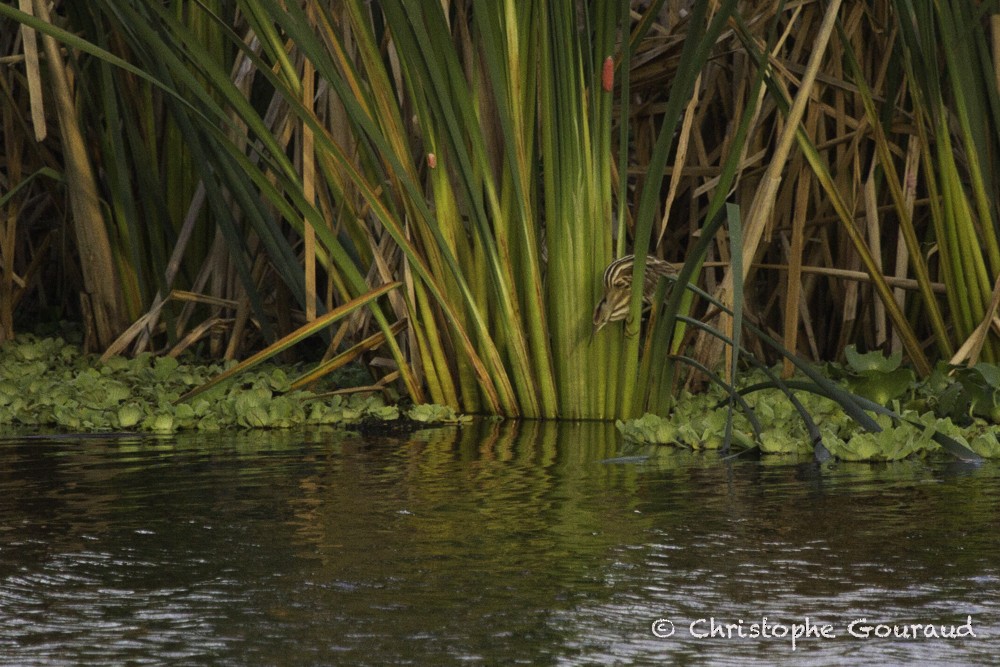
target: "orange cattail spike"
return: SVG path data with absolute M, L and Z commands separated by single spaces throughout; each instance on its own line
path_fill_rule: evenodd
M 614 75 L 614 61 L 612 56 L 608 56 L 603 63 L 602 78 L 602 84 L 604 91 L 609 92 L 613 91 Z

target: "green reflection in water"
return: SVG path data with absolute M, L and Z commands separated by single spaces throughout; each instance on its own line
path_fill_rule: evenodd
M 838 625 L 839 639 L 810 645 L 814 662 L 893 663 L 915 658 L 966 663 L 988 654 L 994 642 L 900 644 L 844 639 L 844 624 L 860 614 L 945 624 L 974 613 L 979 630 L 998 636 L 996 520 L 1000 493 L 998 469 L 908 461 L 891 465 L 834 464 L 823 467 L 792 459 L 730 460 L 668 448 L 622 452 L 614 426 L 594 423 L 482 422 L 469 426 L 421 432 L 405 439 L 363 438 L 339 432 L 259 432 L 160 439 L 8 442 L 0 444 L 0 645 L 16 664 L 103 664 L 141 660 L 225 664 L 448 664 L 459 661 L 532 664 L 706 660 L 736 664 L 749 658 L 801 662 L 784 642 L 707 642 L 681 633 L 667 641 L 652 637 L 649 623 L 666 615 L 683 624 L 709 614 L 731 620 L 767 615 L 793 622 L 809 615 Z

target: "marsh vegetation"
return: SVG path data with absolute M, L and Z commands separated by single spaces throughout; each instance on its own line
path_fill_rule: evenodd
M 683 388 L 703 387 L 712 377 L 733 388 L 747 367 L 782 365 L 766 382 L 786 393 L 833 390 L 803 370 L 803 361 L 844 363 L 847 347 L 897 358 L 912 398 L 942 373 L 950 387 L 976 367 L 985 400 L 926 413 L 991 424 L 1000 293 L 998 34 L 996 3 L 959 0 L 638 2 L 517 2 L 207 0 L 199 3 L 95 0 L 86 3 L 0 2 L 0 258 L 0 342 L 59 318 L 83 322 L 86 349 L 104 356 L 180 355 L 189 350 L 221 362 L 296 349 L 315 365 L 290 382 L 308 385 L 335 368 L 363 359 L 372 387 L 462 413 L 611 420 L 670 414 Z M 604 267 L 630 253 L 641 276 L 650 257 L 684 266 L 675 280 L 659 281 L 651 311 L 643 317 L 643 289 L 631 290 L 626 319 L 592 334 L 592 313 L 602 297 Z M 875 412 L 867 402 L 839 406 L 851 418 Z M 304 353 L 291 345 L 307 339 L 320 342 Z M 727 413 L 742 403 L 729 391 Z

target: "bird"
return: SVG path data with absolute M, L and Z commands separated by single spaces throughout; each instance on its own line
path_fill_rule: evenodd
M 633 274 L 634 255 L 627 255 L 610 263 L 603 273 L 604 294 L 594 309 L 592 336 L 610 322 L 624 320 L 628 315 Z M 647 257 L 643 288 L 643 302 L 646 306 L 650 305 L 660 277 L 665 276 L 677 276 L 681 266 L 652 257 Z

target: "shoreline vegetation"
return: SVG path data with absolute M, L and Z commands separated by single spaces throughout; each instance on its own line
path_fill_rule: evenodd
M 692 2 L 465 0 L 286 2 L 275 0 L 0 2 L 0 425 L 19 420 L 73 430 L 263 428 L 372 418 L 462 420 L 461 415 L 616 422 L 631 443 L 671 441 L 692 448 L 736 448 L 874 461 L 945 451 L 966 461 L 995 455 L 1000 352 L 1000 21 L 994 3 L 942 0 Z M 24 334 L 62 320 L 82 323 L 81 348 Z M 312 368 L 274 364 L 307 339 Z M 364 371 L 351 394 L 337 376 L 360 364 Z M 596 330 L 595 309 L 611 290 L 617 295 Z M 631 255 L 631 273 L 604 272 Z
M 313 391 L 291 389 L 292 366 L 266 365 L 242 374 L 232 382 L 183 403 L 178 400 L 182 395 L 236 365 L 232 363 L 181 362 L 171 356 L 140 355 L 134 358 L 116 357 L 103 361 L 62 339 L 22 335 L 0 347 L 0 425 L 23 429 L 54 429 L 79 433 L 132 431 L 164 435 L 181 431 L 217 431 L 221 429 L 281 429 L 303 426 L 357 425 L 368 421 L 391 422 L 407 421 L 427 425 L 457 424 L 469 420 L 444 406 L 424 405 L 406 407 L 387 402 L 380 394 L 354 390 L 340 394 L 333 385 Z M 341 376 L 351 384 L 349 376 Z
M 248 371 L 183 403 L 179 398 L 237 365 L 178 360 L 168 356 L 113 357 L 104 361 L 61 338 L 21 335 L 0 348 L 0 425 L 22 435 L 57 430 L 62 433 L 113 435 L 122 432 L 165 435 L 186 431 L 210 432 L 225 429 L 286 429 L 315 426 L 330 426 L 398 436 L 417 429 L 471 423 L 473 416 L 456 414 L 450 407 L 430 404 L 403 406 L 380 395 L 349 389 L 359 383 L 361 371 L 348 369 L 337 378 L 326 378 L 317 391 L 293 390 L 291 378 L 303 369 L 291 365 L 269 364 Z M 890 399 L 905 421 L 897 424 L 887 416 L 877 419 L 881 432 L 873 433 L 859 427 L 835 402 L 805 391 L 797 394 L 820 431 L 823 445 L 836 459 L 847 461 L 888 461 L 945 454 L 945 450 L 930 437 L 936 432 L 946 434 L 983 458 L 1000 458 L 995 422 L 1000 416 L 1000 385 L 999 368 L 987 365 L 951 380 L 943 368 L 929 381 L 917 384 L 911 371 L 902 385 L 890 360 L 878 361 L 854 355 L 852 365 L 824 369 L 846 388 Z M 726 451 L 727 410 L 725 391 L 714 389 L 695 395 L 685 392 L 668 418 L 651 415 L 616 423 L 626 452 L 650 445 L 666 445 L 698 451 Z M 748 404 L 764 426 L 755 440 L 752 426 L 743 415 L 735 415 L 731 434 L 733 454 L 748 451 L 778 455 L 812 455 L 815 444 L 801 415 L 778 388 L 754 389 L 749 383 Z M 767 379 L 762 375 L 744 378 L 748 383 Z M 340 382 L 348 385 L 347 393 L 337 393 Z

